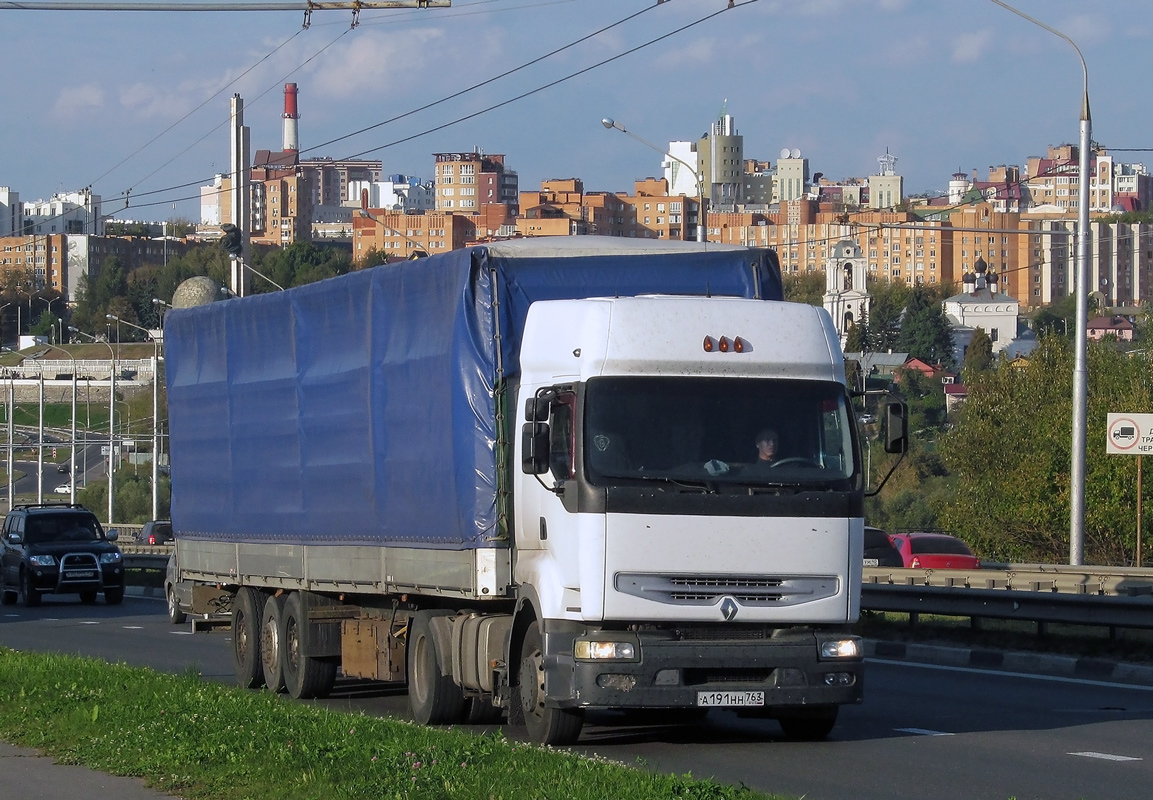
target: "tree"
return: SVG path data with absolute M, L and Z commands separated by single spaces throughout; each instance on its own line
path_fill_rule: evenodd
M 950 368 L 954 363 L 954 348 L 950 325 L 941 304 L 920 285 L 913 289 L 906 308 L 898 341 L 900 349 L 929 364 L 938 364 Z
M 939 511 L 943 524 L 973 544 L 984 558 L 1014 562 L 1062 563 L 1068 556 L 1072 407 L 1073 348 L 1063 337 L 1046 335 L 1024 369 L 1004 361 L 969 383 L 967 399 L 960 408 L 956 425 L 940 442 L 945 465 L 956 475 L 956 493 Z M 1108 412 L 1153 413 L 1153 363 L 1147 353 L 1127 354 L 1090 342 L 1087 353 L 1088 389 L 1085 500 L 1086 563 L 1121 565 L 1131 564 L 1136 541 L 1132 510 L 1135 504 L 1136 459 L 1105 454 L 1106 421 Z
M 873 352 L 885 352 L 897 349 L 903 311 L 908 301 L 909 289 L 905 284 L 869 279 L 867 289 L 871 299 L 870 311 L 867 316 L 868 328 L 868 339 Z
M 972 338 L 965 352 L 962 364 L 962 373 L 965 383 L 970 382 L 975 375 L 990 368 L 993 364 L 992 341 L 984 329 L 979 326 L 974 330 Z
M 803 303 L 816 306 L 823 306 L 826 286 L 824 271 L 810 271 L 791 273 L 785 273 L 782 278 L 785 301 Z

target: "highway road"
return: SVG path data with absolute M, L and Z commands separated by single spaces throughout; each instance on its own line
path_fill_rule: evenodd
M 830 741 L 815 743 L 787 742 L 774 722 L 738 719 L 733 713 L 713 711 L 704 721 L 684 726 L 635 724 L 603 717 L 590 720 L 576 750 L 655 770 L 692 774 L 814 800 L 1076 800 L 1147 800 L 1153 781 L 1153 688 L 872 660 L 868 667 L 865 704 L 844 710 Z M 208 680 L 232 681 L 229 633 L 191 633 L 190 626 L 169 626 L 162 599 L 127 597 L 121 607 L 84 606 L 72 598 L 47 596 L 41 608 L 0 607 L 0 645 L 22 649 L 84 654 L 176 673 L 194 667 Z M 384 684 L 340 680 L 326 707 L 408 718 L 406 699 L 401 689 Z

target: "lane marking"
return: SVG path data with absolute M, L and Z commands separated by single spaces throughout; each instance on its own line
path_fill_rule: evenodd
M 983 675 L 1011 677 L 1053 682 L 1074 684 L 1106 688 L 1121 689 L 1148 692 L 1153 692 L 1153 686 L 1102 681 L 1064 676 L 1043 675 L 991 669 L 929 664 L 908 661 L 868 658 L 865 662 L 895 666 Z
M 169 631 L 173 635 L 183 635 L 188 636 L 193 635 L 193 632 L 189 631 Z
M 78 624 L 87 625 L 99 625 L 101 622 L 94 620 L 81 620 Z
M 954 736 L 954 733 L 937 731 L 919 728 L 896 728 L 895 731 L 916 735 L 933 736 Z
M 125 625 L 127 626 L 123 626 L 124 629 L 129 630 L 139 630 L 143 629 L 143 626 Z
M 1068 755 L 1099 759 L 1118 762 L 1142 761 L 1142 758 L 1095 752 L 1089 751 L 1084 752 L 1078 752 L 1068 753 Z

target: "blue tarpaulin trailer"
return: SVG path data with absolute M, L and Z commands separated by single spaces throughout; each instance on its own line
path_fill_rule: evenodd
M 601 237 L 557 237 L 479 246 L 366 270 L 285 291 L 170 311 L 165 322 L 165 351 L 170 433 L 173 524 L 180 541 L 304 546 L 377 545 L 449 550 L 506 547 L 497 510 L 501 442 L 512 434 L 497 422 L 502 390 L 517 378 L 520 338 L 529 304 L 541 300 L 661 294 L 783 299 L 779 269 L 772 251 L 710 244 L 624 240 Z

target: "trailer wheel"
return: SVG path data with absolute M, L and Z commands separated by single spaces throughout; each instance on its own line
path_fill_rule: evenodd
M 407 639 L 408 695 L 414 718 L 418 723 L 425 725 L 448 724 L 462 721 L 465 710 L 465 697 L 450 675 L 441 674 L 440 660 L 432 633 L 430 622 L 433 616 L 448 615 L 443 612 L 417 611 L 410 619 Z
M 234 667 L 238 685 L 244 688 L 254 689 L 262 687 L 265 682 L 260 644 L 260 622 L 267 596 L 251 587 L 241 587 L 233 601 L 232 624 Z
M 289 694 L 295 699 L 308 699 L 328 696 L 335 682 L 337 662 L 331 659 L 302 656 L 302 626 L 307 624 L 299 592 L 292 592 L 284 605 L 280 637 L 283 647 L 283 660 L 282 667 L 284 683 Z
M 835 726 L 838 715 L 839 706 L 820 706 L 815 708 L 788 712 L 783 712 L 778 715 L 778 721 L 786 737 L 793 740 L 814 741 L 826 738 Z
M 543 662 L 543 642 L 538 622 L 534 621 L 527 629 L 522 647 L 518 681 L 519 685 L 519 700 L 529 738 L 536 743 L 550 745 L 565 745 L 574 743 L 578 738 L 584 721 L 579 711 L 550 707 L 545 704 L 545 674 Z
M 285 691 L 284 669 L 284 645 L 282 636 L 284 601 L 284 596 L 272 596 L 266 601 L 261 619 L 259 638 L 262 664 L 266 687 L 277 694 Z

